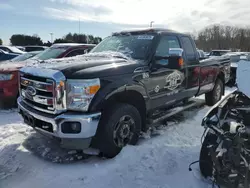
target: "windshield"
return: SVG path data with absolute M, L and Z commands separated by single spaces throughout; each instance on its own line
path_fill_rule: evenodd
M 135 59 L 139 59 L 144 60 L 151 46 L 154 35 L 120 35 L 116 36 L 112 36 L 108 37 L 105 39 L 91 51 L 91 53 L 96 52 L 105 52 L 110 51 L 123 53 L 126 56 Z
M 36 55 L 36 54 L 29 53 L 25 53 L 25 54 L 20 55 L 10 60 L 10 61 L 14 62 L 23 61 L 28 59 Z
M 17 48 L 13 46 L 8 46 L 9 49 L 14 53 L 24 53 L 24 52 Z
M 50 48 L 49 48 L 45 50 L 39 54 L 33 57 L 32 59 L 47 60 L 52 58 L 56 58 L 61 54 L 67 50 L 69 48 L 63 47 L 52 47 Z

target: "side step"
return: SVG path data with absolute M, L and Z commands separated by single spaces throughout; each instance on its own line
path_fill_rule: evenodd
M 169 109 L 165 111 L 163 111 L 155 116 L 156 117 L 150 117 L 152 118 L 148 119 L 148 124 L 153 125 L 151 124 L 156 124 L 164 120 L 181 112 L 189 109 L 195 107 L 199 107 L 205 104 L 205 101 L 201 99 L 190 99 L 188 103 L 177 106 L 176 106 L 173 108 Z

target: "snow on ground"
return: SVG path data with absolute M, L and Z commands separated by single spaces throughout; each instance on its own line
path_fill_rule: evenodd
M 194 165 L 192 173 L 188 171 L 188 164 L 198 159 L 200 147 L 200 138 L 203 132 L 203 129 L 200 124 L 203 117 L 210 107 L 204 106 L 204 107 L 184 112 L 174 119 L 169 121 L 167 126 L 162 126 L 152 134 L 146 134 L 140 140 L 137 146 L 126 146 L 119 155 L 113 159 L 104 159 L 96 157 L 91 157 L 87 159 L 74 161 L 69 160 L 67 164 L 54 162 L 58 153 L 65 154 L 65 151 L 60 151 L 53 142 L 36 133 L 30 128 L 23 124 L 21 119 L 15 110 L 6 111 L 0 110 L 0 188 L 25 188 L 29 187 L 44 188 L 58 187 L 62 188 L 77 187 L 100 188 L 118 188 L 116 187 L 127 188 L 135 187 L 144 188 L 206 188 L 211 187 L 211 184 L 203 179 L 199 173 L 198 165 Z M 66 152 L 66 159 L 69 154 L 74 155 L 74 152 Z M 78 155 L 78 160 L 82 157 Z

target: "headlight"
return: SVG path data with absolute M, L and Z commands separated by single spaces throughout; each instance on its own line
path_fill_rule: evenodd
M 12 79 L 14 75 L 12 74 L 0 74 L 0 81 L 9 80 L 11 80 Z
M 100 88 L 100 80 L 97 78 L 98 79 L 79 80 L 67 80 L 67 109 L 72 110 L 83 111 L 87 111 L 91 102 L 93 98 Z

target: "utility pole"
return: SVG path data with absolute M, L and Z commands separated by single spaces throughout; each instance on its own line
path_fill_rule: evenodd
M 80 34 L 81 30 L 80 25 L 80 16 L 79 18 L 79 28 L 78 41 L 80 44 Z
M 53 44 L 53 33 L 50 33 L 51 37 L 51 44 Z
M 81 31 L 80 30 L 81 30 L 80 25 L 80 17 L 79 19 L 79 36 Z
M 86 35 L 86 41 L 88 45 L 89 42 L 89 35 Z
M 154 22 L 155 21 L 151 21 L 150 24 L 150 28 L 152 28 L 152 26 Z

